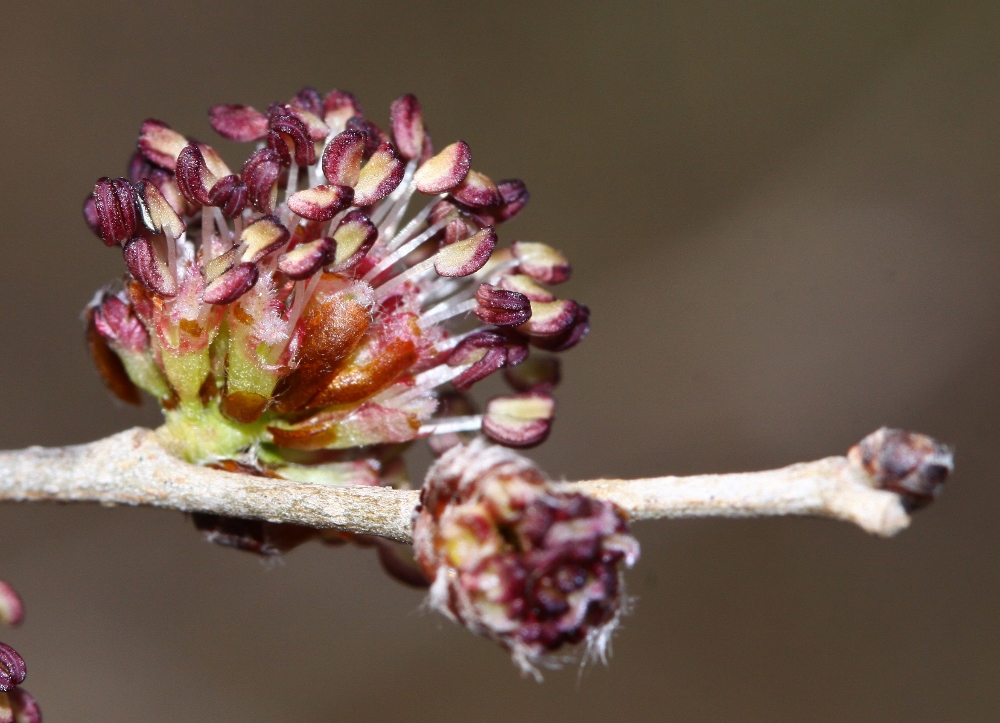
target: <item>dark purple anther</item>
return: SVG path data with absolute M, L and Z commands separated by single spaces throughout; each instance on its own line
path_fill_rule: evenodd
M 226 218 L 232 219 L 241 214 L 246 205 L 248 198 L 248 190 L 246 185 L 242 183 L 238 175 L 229 175 L 217 181 L 210 191 L 209 197 L 211 206 L 218 207 Z
M 531 316 L 531 308 L 529 299 L 521 293 L 498 288 L 487 284 L 483 284 L 477 289 L 475 297 L 479 304 L 474 311 L 477 317 L 485 323 L 497 326 L 509 326 L 516 325 L 526 322 Z
M 208 284 L 203 293 L 203 300 L 207 303 L 219 305 L 229 304 L 237 300 L 253 287 L 257 282 L 259 274 L 257 266 L 252 263 L 241 263 L 230 269 Z
M 122 244 L 134 234 L 138 224 L 137 197 L 135 190 L 125 178 L 113 179 L 104 177 L 98 180 L 94 189 L 94 209 L 98 223 L 98 233 L 108 247 Z
M 18 686 L 24 681 L 26 674 L 26 667 L 24 661 L 18 653 L 12 647 L 0 642 L 0 691 L 7 692 Z

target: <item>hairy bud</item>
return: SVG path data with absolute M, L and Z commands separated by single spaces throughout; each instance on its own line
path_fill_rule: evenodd
M 589 655 L 602 657 L 623 609 L 621 570 L 634 564 L 639 554 L 638 543 L 629 535 L 625 515 L 612 505 L 579 494 L 558 492 L 532 462 L 508 449 L 490 445 L 480 438 L 448 450 L 429 470 L 414 523 L 414 545 L 418 560 L 432 582 L 430 604 L 449 618 L 505 647 L 524 672 L 539 677 L 538 666 L 552 664 L 550 654 L 566 645 L 586 641 Z

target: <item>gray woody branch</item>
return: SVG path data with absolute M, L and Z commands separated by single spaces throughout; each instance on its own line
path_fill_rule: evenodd
M 146 505 L 177 510 L 290 523 L 379 536 L 409 543 L 412 516 L 420 492 L 368 486 L 338 487 L 290 482 L 217 470 L 189 464 L 166 453 L 152 430 L 136 428 L 87 444 L 57 448 L 31 447 L 23 450 L 0 452 L 0 501 L 96 502 L 106 506 Z M 579 491 L 617 504 L 635 520 L 689 517 L 749 517 L 804 514 L 852 522 L 871 534 L 890 536 L 909 526 L 909 510 L 933 500 L 952 467 L 951 451 L 927 436 L 883 428 L 863 440 L 847 454 L 763 472 L 626 480 L 592 480 L 557 484 L 560 489 Z

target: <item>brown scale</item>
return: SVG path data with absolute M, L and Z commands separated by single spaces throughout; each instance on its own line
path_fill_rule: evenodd
M 317 294 L 307 308 L 301 322 L 306 331 L 302 348 L 299 353 L 299 364 L 293 372 L 281 380 L 277 388 L 275 407 L 279 412 L 287 413 L 306 407 L 315 396 L 331 382 L 342 362 L 359 343 L 368 329 L 370 322 L 369 312 L 366 307 L 340 294 L 326 295 Z

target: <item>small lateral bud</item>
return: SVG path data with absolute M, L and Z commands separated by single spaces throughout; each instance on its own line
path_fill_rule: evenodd
M 265 137 L 268 129 L 268 116 L 248 105 L 225 104 L 213 106 L 209 112 L 210 124 L 222 136 L 232 141 L 245 142 L 259 140 Z
M 555 491 L 544 474 L 529 460 L 510 450 L 488 444 L 480 438 L 451 448 L 429 469 L 414 520 L 413 537 L 417 559 L 432 582 L 429 599 L 431 606 L 475 633 L 490 638 L 507 649 L 523 672 L 539 678 L 538 667 L 559 664 L 548 656 L 566 645 L 585 641 L 590 655 L 601 659 L 623 610 L 622 569 L 634 565 L 640 548 L 628 531 L 625 517 L 615 506 L 577 494 Z
M 24 681 L 26 674 L 26 667 L 23 659 L 12 647 L 0 642 L 0 692 L 7 692 L 18 686 Z
M 883 427 L 864 438 L 848 452 L 848 458 L 868 473 L 876 487 L 899 494 L 906 502 L 909 509 L 916 509 L 927 505 L 939 495 L 953 468 L 953 454 L 951 449 L 928 436 L 904 430 Z
M 20 625 L 23 621 L 24 617 L 24 607 L 22 602 L 16 591 L 7 582 L 0 580 L 0 623 L 13 627 Z
M 482 426 L 483 433 L 502 445 L 522 448 L 535 446 L 541 443 L 548 437 L 554 416 L 555 406 L 554 399 L 546 393 L 533 392 L 524 394 L 494 398 L 488 403 Z
M 467 144 L 463 141 L 458 141 L 446 147 L 439 153 L 431 158 L 418 168 L 414 176 L 414 181 L 418 190 L 422 193 L 432 195 L 451 190 L 460 184 L 466 177 L 469 172 L 471 161 L 471 153 Z
M 517 292 L 498 288 L 487 284 L 483 284 L 477 289 L 475 297 L 478 303 L 474 312 L 479 319 L 485 323 L 497 326 L 511 326 L 525 323 L 531 316 L 531 303 L 524 295 Z

